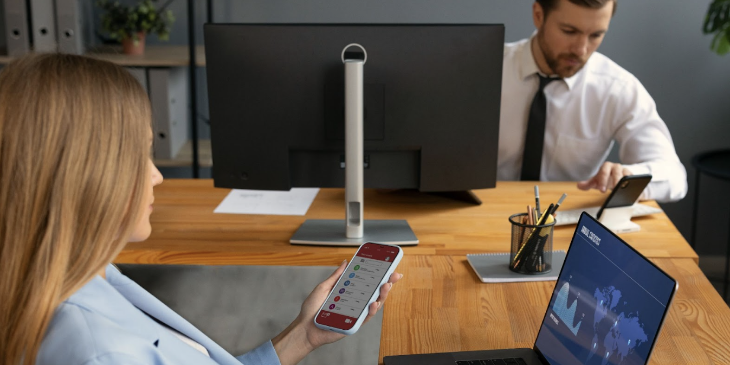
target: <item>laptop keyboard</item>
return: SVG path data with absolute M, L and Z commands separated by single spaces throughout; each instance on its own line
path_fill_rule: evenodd
M 456 361 L 456 365 L 528 365 L 522 358 L 506 358 L 504 359 L 500 359 L 478 360 L 466 360 Z

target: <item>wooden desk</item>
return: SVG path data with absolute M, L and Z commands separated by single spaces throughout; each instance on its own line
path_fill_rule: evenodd
M 344 219 L 344 189 L 322 189 L 305 217 L 293 216 L 239 215 L 214 214 L 213 211 L 230 190 L 214 188 L 212 180 L 200 179 L 169 179 L 155 189 L 155 209 L 151 216 L 152 234 L 147 241 L 129 244 L 114 262 L 123 263 L 202 264 L 215 265 L 237 264 L 256 265 L 336 265 L 354 254 L 355 247 L 323 247 L 290 245 L 288 240 L 305 219 Z M 366 219 L 407 219 L 420 241 L 420 245 L 405 248 L 405 255 L 464 255 L 468 253 L 508 252 L 510 236 L 509 215 L 525 211 L 526 204 L 534 204 L 533 182 L 499 182 L 496 189 L 474 190 L 484 203 L 479 207 L 435 196 L 411 192 L 382 192 L 371 190 L 365 190 L 364 214 Z M 698 257 L 664 213 L 635 219 L 642 227 L 642 231 L 621 236 L 648 257 L 665 258 L 689 258 L 697 261 Z M 585 192 L 578 190 L 572 182 L 540 183 L 542 203 L 545 207 L 558 199 L 564 191 L 569 195 L 560 209 L 568 209 L 600 205 L 606 196 L 596 191 Z M 556 249 L 567 249 L 575 226 L 555 227 L 554 245 Z
M 395 287 L 385 306 L 379 360 L 388 355 L 532 346 L 555 282 L 484 284 L 478 281 L 466 262 L 465 253 L 507 252 L 510 232 L 507 217 L 534 202 L 532 183 L 503 182 L 495 189 L 474 191 L 485 203 L 479 207 L 438 197 L 413 193 L 385 193 L 368 190 L 365 194 L 365 219 L 407 219 L 421 242 L 418 246 L 405 248 L 405 258 L 398 270 L 406 275 Z M 336 265 L 354 254 L 356 248 L 295 246 L 287 242 L 305 218 L 342 219 L 344 215 L 344 193 L 342 189 L 322 189 L 305 217 L 213 214 L 213 210 L 228 193 L 228 189 L 215 189 L 211 180 L 168 180 L 155 189 L 156 201 L 152 217 L 152 235 L 147 241 L 129 244 L 115 261 L 120 263 L 290 265 Z M 642 231 L 621 235 L 625 240 L 654 261 L 679 281 L 680 288 L 652 358 L 652 364 L 730 364 L 730 310 L 696 265 L 698 257 L 664 213 L 634 220 L 642 226 Z M 557 200 L 564 191 L 570 194 L 561 208 L 568 209 L 599 205 L 605 196 L 595 191 L 583 192 L 576 189 L 574 183 L 540 183 L 541 197 L 545 205 Z M 554 247 L 566 250 L 575 226 L 556 227 Z
M 395 285 L 384 307 L 384 313 L 379 362 L 386 356 L 394 355 L 523 347 L 532 347 L 556 282 L 539 282 L 484 284 L 477 279 L 464 256 L 405 256 L 398 269 L 405 277 Z M 679 282 L 679 288 L 653 353 L 650 364 L 730 364 L 730 310 L 700 270 L 693 260 L 687 258 L 675 259 L 662 258 L 652 260 Z

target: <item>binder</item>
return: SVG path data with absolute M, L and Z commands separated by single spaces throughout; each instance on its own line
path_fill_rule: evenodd
M 28 15 L 26 9 L 26 0 L 2 0 L 2 4 L 4 8 L 5 35 L 7 51 L 8 55 L 14 57 L 20 56 L 30 51 L 30 37 L 28 21 Z
M 30 0 L 31 18 L 33 48 L 35 52 L 56 52 L 58 48 L 56 34 L 56 30 L 54 6 L 54 0 Z
M 149 94 L 149 90 L 148 86 L 146 69 L 145 68 L 127 67 L 126 69 L 134 76 L 146 92 Z
M 58 52 L 73 54 L 83 54 L 85 50 L 84 38 L 83 34 L 84 20 L 83 11 L 80 0 L 55 0 L 55 14 L 58 45 Z
M 188 139 L 187 90 L 187 69 L 182 67 L 148 69 L 148 88 L 152 107 L 154 123 L 154 135 L 153 151 L 155 159 L 174 159 Z
M 484 283 L 513 282 L 538 281 L 545 281 L 556 280 L 559 274 L 566 256 L 566 252 L 562 250 L 553 251 L 552 258 L 551 271 L 543 274 L 537 274 L 533 275 L 527 274 L 523 274 L 512 271 L 508 268 L 510 260 L 510 253 L 467 254 L 467 259 L 470 265 L 479 278 Z

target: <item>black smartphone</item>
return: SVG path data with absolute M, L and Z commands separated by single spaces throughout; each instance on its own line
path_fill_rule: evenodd
M 624 176 L 616 185 L 597 213 L 596 219 L 600 219 L 604 209 L 609 208 L 630 206 L 635 203 L 652 178 L 652 175 L 648 174 L 644 174 L 640 175 L 632 175 Z

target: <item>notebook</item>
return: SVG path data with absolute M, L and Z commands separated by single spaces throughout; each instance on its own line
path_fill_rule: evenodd
M 486 283 L 509 282 L 532 281 L 543 281 L 556 280 L 565 258 L 565 251 L 560 250 L 552 252 L 552 262 L 551 264 L 552 270 L 546 273 L 532 275 L 517 273 L 508 269 L 508 264 L 510 260 L 510 253 L 467 254 L 467 259 L 471 267 L 482 282 Z
M 676 281 L 589 215 L 584 213 L 580 218 L 533 347 L 528 348 L 393 356 L 384 357 L 384 365 L 414 365 L 419 364 L 442 365 L 500 364 L 536 365 L 623 364 L 647 364 L 677 288 Z

